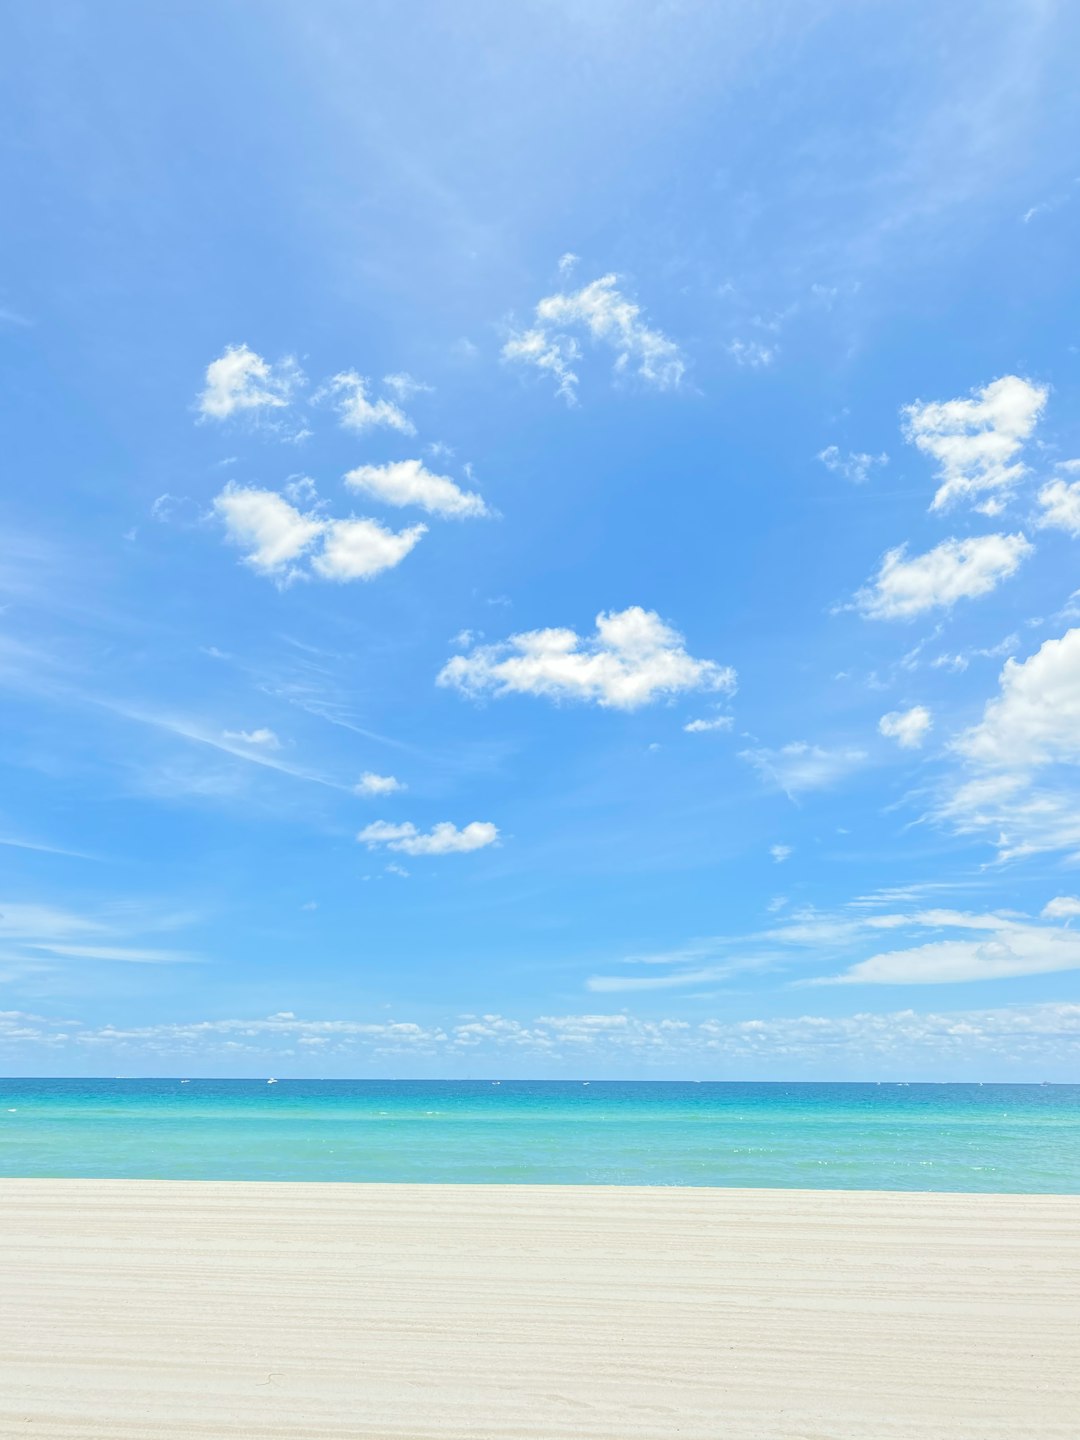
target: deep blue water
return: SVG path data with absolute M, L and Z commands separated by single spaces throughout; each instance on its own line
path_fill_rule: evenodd
M 494 1183 L 583 1183 L 1080 1193 L 1080 1086 L 591 1082 L 385 1081 L 86 1080 L 0 1079 L 0 1176 Z

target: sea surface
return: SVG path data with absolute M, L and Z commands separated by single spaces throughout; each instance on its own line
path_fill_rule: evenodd
M 0 1079 L 0 1176 L 47 1177 L 725 1186 L 1012 1192 L 1080 1192 L 1080 1085 L 848 1084 L 456 1081 L 162 1080 Z

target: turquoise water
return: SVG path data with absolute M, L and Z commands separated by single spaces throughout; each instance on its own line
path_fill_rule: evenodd
M 350 1081 L 90 1080 L 0 1079 L 0 1176 L 491 1183 L 581 1183 L 1080 1193 L 1080 1086 L 811 1084 Z

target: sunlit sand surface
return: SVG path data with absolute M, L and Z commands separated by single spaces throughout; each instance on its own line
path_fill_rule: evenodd
M 749 1190 L 0 1180 L 0 1435 L 56 1440 L 233 1440 L 353 1440 L 357 1437 L 606 1437 L 699 1437 L 703 1440 L 895 1440 L 899 1437 L 1076 1439 L 1080 1427 L 1080 1197 Z

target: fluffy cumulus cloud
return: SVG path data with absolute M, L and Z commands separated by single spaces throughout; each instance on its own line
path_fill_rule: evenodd
M 227 347 L 224 353 L 207 367 L 204 389 L 198 397 L 197 408 L 204 419 L 224 420 L 239 412 L 257 413 L 263 411 L 281 409 L 288 406 L 296 389 L 304 384 L 304 376 L 293 360 L 287 359 L 276 366 L 271 365 L 245 344 Z
M 325 526 L 322 550 L 312 558 L 312 572 L 325 579 L 340 582 L 372 578 L 398 565 L 411 551 L 426 532 L 426 526 L 419 524 L 398 532 L 390 530 L 372 519 L 331 520 Z
M 384 465 L 363 465 L 348 472 L 344 478 L 346 485 L 353 490 L 396 507 L 417 506 L 429 513 L 449 518 L 482 517 L 491 513 L 479 494 L 462 490 L 451 478 L 429 471 L 419 459 L 388 462 Z
M 597 616 L 595 634 L 584 638 L 571 629 L 553 628 L 515 634 L 502 644 L 479 646 L 466 655 L 454 656 L 438 675 L 438 683 L 474 696 L 523 694 L 596 703 L 604 707 L 632 710 L 665 696 L 694 691 L 734 691 L 736 682 L 735 671 L 711 661 L 696 659 L 687 652 L 683 637 L 653 612 L 634 605 L 621 612 L 603 612 Z
M 740 758 L 751 764 L 768 784 L 792 797 L 807 791 L 827 788 L 841 781 L 863 765 L 867 757 L 863 750 L 852 747 L 823 747 L 798 740 L 776 749 L 760 748 L 740 752 Z
M 435 824 L 429 832 L 422 832 L 411 822 L 399 823 L 376 821 L 360 831 L 357 838 L 370 849 L 383 848 L 415 856 L 437 856 L 472 852 L 497 843 L 499 832 L 496 826 L 489 822 L 474 821 L 459 829 L 453 823 L 446 821 Z
M 939 510 L 960 499 L 986 497 L 978 507 L 991 514 L 1000 512 L 1003 502 L 1028 470 L 1018 457 L 1045 408 L 1048 389 L 1014 375 L 1003 376 L 966 398 L 926 403 L 917 401 L 902 410 L 905 436 L 936 463 L 941 484 L 934 497 L 931 508 Z
M 771 846 L 769 852 L 774 862 L 778 864 L 783 863 L 789 859 L 793 852 L 793 847 L 786 844 L 778 843 Z
M 296 572 L 296 562 L 312 548 L 324 531 L 325 521 L 316 515 L 303 513 L 276 492 L 231 483 L 214 499 L 213 508 L 224 523 L 230 540 L 245 552 L 245 563 L 262 574 L 285 579 Z
M 1080 537 L 1080 480 L 1068 481 L 1061 475 L 1040 488 L 1037 498 L 1040 509 L 1035 523 L 1041 528 L 1054 528 L 1063 530 L 1074 538 Z M 1074 460 L 1060 463 L 1055 467 L 1066 475 L 1080 471 L 1080 461 Z
M 330 399 L 336 404 L 341 426 L 359 433 L 375 428 L 384 427 L 409 435 L 415 434 L 415 425 L 395 401 L 384 397 L 373 399 L 368 395 L 370 381 L 354 371 L 346 371 L 333 376 L 317 393 L 316 400 Z M 400 387 L 394 387 L 399 396 L 402 392 Z
M 580 379 L 574 367 L 583 353 L 575 331 L 615 352 L 615 372 L 620 375 L 633 373 L 646 383 L 661 389 L 675 388 L 682 382 L 687 366 L 678 346 L 661 332 L 645 324 L 640 307 L 618 290 L 618 277 L 610 273 L 572 292 L 560 292 L 543 298 L 536 306 L 534 326 L 510 336 L 503 348 L 504 359 L 529 364 L 549 373 L 556 382 L 557 392 L 572 402 Z
M 863 452 L 849 452 L 845 456 L 836 445 L 831 445 L 818 453 L 817 459 L 829 470 L 856 484 L 862 484 L 868 481 L 874 468 L 887 465 L 889 456 L 883 452 L 877 456 Z
M 224 523 L 229 540 L 244 552 L 245 564 L 284 585 L 301 576 L 315 576 L 338 582 L 371 578 L 400 563 L 427 530 L 420 524 L 396 533 L 369 519 L 334 520 L 313 512 L 303 512 L 275 491 L 230 484 L 214 499 L 214 511 Z
M 998 694 L 987 702 L 981 720 L 958 737 L 953 746 L 964 767 L 948 778 L 935 815 L 961 833 L 986 834 L 994 841 L 1002 861 L 1041 851 L 1065 850 L 1080 854 L 1080 680 L 1080 628 L 1073 628 L 1060 637 L 1048 640 L 1027 660 L 1008 659 L 1000 675 Z
M 1080 917 L 1080 898 L 1069 896 L 1060 896 L 1052 899 L 1043 907 L 1042 916 L 1048 919 L 1062 919 L 1069 920 Z
M 993 591 L 1003 581 L 1013 576 L 1034 548 L 1022 533 L 985 535 L 962 540 L 948 539 L 924 554 L 908 557 L 906 544 L 886 552 L 875 578 L 855 596 L 855 606 L 866 618 L 910 620 L 932 609 L 950 609 L 958 600 L 978 598 Z
M 383 796 L 399 792 L 405 789 L 405 785 L 394 776 L 386 776 L 373 772 L 365 772 L 361 777 L 355 788 L 357 794 L 369 797 Z
M 880 733 L 887 738 L 894 739 L 901 748 L 909 749 L 920 748 L 932 725 L 931 712 L 925 706 L 917 705 L 905 711 L 894 711 L 881 716 L 878 728 Z
M 960 738 L 957 748 L 972 761 L 1009 770 L 1044 766 L 1054 762 L 1080 763 L 1080 628 L 1073 628 L 1060 638 L 1047 640 L 1034 655 L 1023 661 L 1008 659 L 1000 675 L 1000 694 L 988 702 L 981 721 Z

